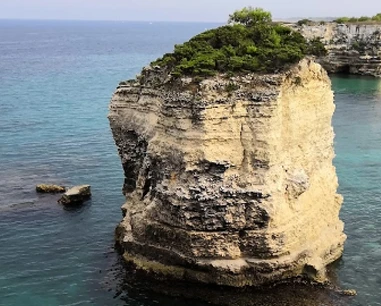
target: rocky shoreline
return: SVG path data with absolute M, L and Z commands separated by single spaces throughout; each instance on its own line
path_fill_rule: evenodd
M 288 25 L 300 33 L 309 40 L 316 38 L 320 39 L 326 47 L 328 54 L 317 59 L 320 64 L 330 73 L 340 73 L 381 77 L 381 23 L 375 23 L 365 24 L 363 23 L 355 24 L 321 23 L 323 24 L 307 25 L 298 26 L 297 24 Z

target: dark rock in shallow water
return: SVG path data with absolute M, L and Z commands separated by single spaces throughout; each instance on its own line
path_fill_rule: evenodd
M 58 201 L 60 203 L 64 205 L 74 205 L 81 204 L 85 201 L 89 199 L 91 196 L 91 186 L 89 185 L 80 185 L 69 189 Z
M 273 285 L 251 288 L 253 287 L 236 288 L 183 281 L 170 281 L 166 279 L 156 279 L 149 274 L 153 272 L 144 272 L 140 270 L 136 270 L 135 266 L 128 263 L 124 265 L 125 270 L 121 269 L 116 269 L 123 275 L 113 276 L 113 279 L 123 278 L 123 280 L 116 289 L 116 296 L 127 303 L 132 296 L 143 303 L 147 297 L 158 302 L 159 305 L 165 304 L 168 298 L 176 298 L 183 305 L 206 306 L 206 305 L 225 306 L 321 306 L 349 306 L 352 302 L 353 297 L 342 294 L 342 290 L 338 289 L 335 284 L 322 285 L 314 282 L 310 282 L 300 278 L 296 278 Z M 329 275 L 332 282 L 336 277 L 335 272 L 329 269 Z
M 64 186 L 54 185 L 50 185 L 42 184 L 36 186 L 36 192 L 41 193 L 49 193 L 54 194 L 59 193 L 63 193 L 67 190 L 66 189 Z

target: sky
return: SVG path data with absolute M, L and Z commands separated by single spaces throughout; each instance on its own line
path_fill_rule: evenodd
M 126 0 L 0 0 L 0 19 L 48 19 L 103 20 L 130 20 L 153 21 L 199 21 L 222 22 L 227 20 L 229 14 L 237 9 L 247 6 L 261 7 L 272 12 L 274 19 L 306 17 L 325 17 L 374 15 L 381 11 L 380 0 L 295 0 L 291 1 L 271 0 L 259 0 L 253 1 L 241 0 Z

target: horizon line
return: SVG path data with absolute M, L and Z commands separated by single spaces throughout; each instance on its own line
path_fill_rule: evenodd
M 119 19 L 71 19 L 59 18 L 55 19 L 51 18 L 8 18 L 0 17 L 0 21 L 70 21 L 91 22 L 125 22 L 158 23 L 163 23 L 167 22 L 174 23 L 227 23 L 227 21 L 203 21 L 197 20 L 199 21 L 185 20 L 131 20 L 125 19 L 127 20 Z
M 223 20 L 206 21 L 202 20 L 148 20 L 114 19 L 82 19 L 72 18 L 74 19 L 66 18 L 55 18 L 57 19 L 51 18 L 20 18 L 12 17 L 10 18 L 0 17 L 0 21 L 68 21 L 91 22 L 128 22 L 155 23 L 218 23 L 227 24 L 227 20 L 223 21 Z M 329 19 L 337 17 L 328 17 L 273 17 L 274 21 L 289 21 L 294 20 L 296 21 L 305 18 L 310 19 L 308 18 L 315 19 Z

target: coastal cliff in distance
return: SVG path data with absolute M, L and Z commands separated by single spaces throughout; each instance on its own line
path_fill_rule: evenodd
M 361 23 L 355 24 L 321 23 L 323 24 L 305 25 L 299 26 L 295 25 L 291 26 L 298 31 L 306 38 L 310 40 L 316 38 L 320 38 L 329 53 L 325 56 L 318 58 L 319 63 L 330 73 L 341 73 L 363 75 L 368 75 L 377 77 L 381 77 L 381 23 Z
M 159 66 L 147 66 L 138 77 L 119 86 L 113 96 L 110 107 L 109 120 L 125 173 L 123 219 L 116 231 L 116 240 L 123 250 L 125 259 L 137 267 L 159 277 L 238 287 L 257 286 L 302 275 L 324 281 L 326 266 L 341 257 L 346 237 L 343 232 L 343 223 L 338 219 L 343 197 L 337 194 L 338 181 L 332 161 L 334 157 L 333 142 L 334 135 L 331 123 L 334 107 L 330 81 L 325 70 L 310 58 L 305 58 L 284 71 L 276 73 L 248 73 L 243 75 L 229 76 L 220 73 L 197 81 L 190 76 L 173 78 L 167 70 Z

